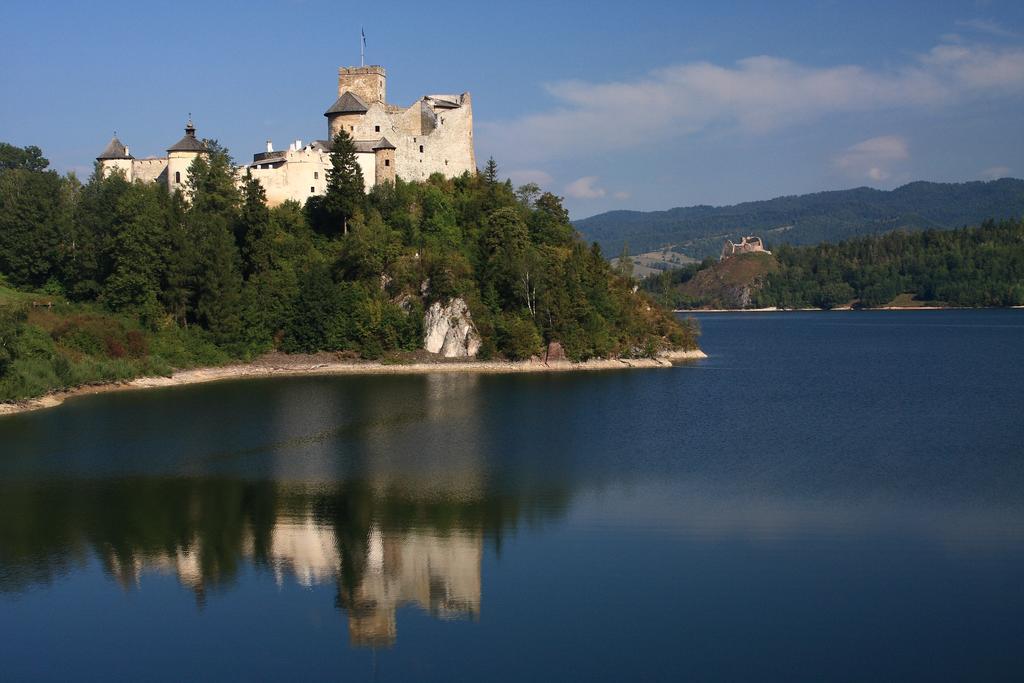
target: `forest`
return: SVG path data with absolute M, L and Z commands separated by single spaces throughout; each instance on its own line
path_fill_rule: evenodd
M 185 192 L 169 194 L 162 184 L 129 183 L 122 176 L 95 171 L 87 182 L 51 171 L 41 149 L 0 143 L 0 400 L 21 399 L 55 389 L 247 359 L 272 350 L 294 353 L 326 351 L 397 362 L 422 346 L 423 310 L 433 302 L 464 298 L 482 339 L 479 357 L 518 360 L 541 354 L 547 342 L 560 341 L 568 358 L 652 356 L 668 348 L 696 348 L 696 328 L 676 320 L 609 266 L 598 245 L 586 245 L 574 230 L 560 198 L 531 184 L 517 188 L 500 179 L 493 158 L 480 173 L 447 179 L 439 174 L 422 183 L 380 183 L 366 194 L 351 140 L 343 133 L 333 141 L 327 194 L 268 208 L 262 186 L 249 176 L 237 183 L 230 153 L 212 140 L 190 168 Z
M 574 225 L 587 239 L 597 241 L 609 255 L 618 255 L 626 242 L 633 253 L 642 253 L 672 245 L 676 251 L 698 259 L 718 255 L 724 238 L 738 241 L 744 235 L 758 235 L 774 244 L 812 245 L 822 242 L 836 243 L 857 237 L 897 231 L 954 229 L 967 225 L 977 225 L 986 219 L 1010 219 L 1024 216 L 1024 179 L 1004 178 L 999 180 L 956 183 L 913 182 L 889 191 L 865 187 L 784 197 L 725 206 L 696 206 L 675 208 L 664 211 L 613 211 L 577 221 Z
M 924 304 L 960 307 L 1000 307 L 1024 305 L 1024 220 L 983 221 L 979 226 L 952 230 L 900 231 L 877 236 L 860 237 L 836 244 L 824 243 L 813 246 L 768 245 L 773 255 L 749 254 L 720 261 L 712 259 L 647 279 L 642 286 L 664 304 L 678 309 L 722 305 L 724 289 L 749 288 L 749 307 L 810 308 L 828 309 L 843 306 L 871 308 L 897 304 Z M 719 287 L 696 288 L 695 283 L 717 282 Z M 701 276 L 713 270 L 714 277 Z

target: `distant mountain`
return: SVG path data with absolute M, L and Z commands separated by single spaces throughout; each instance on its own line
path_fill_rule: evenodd
M 950 229 L 976 224 L 986 219 L 1019 218 L 1024 215 L 1024 179 L 1002 179 L 988 182 L 945 183 L 914 182 L 890 191 L 883 191 L 865 187 L 795 196 L 789 196 L 722 207 L 703 206 L 683 207 L 654 212 L 622 211 L 605 212 L 573 223 L 587 240 L 599 242 L 607 257 L 619 256 L 625 241 L 633 253 L 648 252 L 672 245 L 678 251 L 697 258 L 719 254 L 724 238 L 734 239 L 751 234 L 760 235 L 769 245 L 778 243 L 805 244 L 842 241 L 854 236 L 883 233 L 895 230 Z

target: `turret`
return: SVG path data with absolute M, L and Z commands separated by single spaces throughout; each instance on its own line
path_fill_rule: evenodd
M 116 134 L 97 158 L 97 160 L 100 164 L 103 177 L 107 177 L 116 170 L 121 172 L 130 183 L 133 179 L 132 174 L 132 164 L 133 158 L 130 154 L 128 148 L 117 138 Z
M 394 183 L 396 176 L 396 164 L 395 160 L 396 152 L 396 147 L 385 138 L 381 138 L 372 148 L 375 156 L 375 184 L 379 184 L 383 182 L 389 182 Z
M 185 135 L 176 143 L 168 148 L 168 158 L 167 175 L 168 189 L 172 192 L 180 189 L 187 179 L 188 168 L 197 156 L 208 151 L 204 143 L 196 137 L 196 130 L 190 115 L 185 128 Z

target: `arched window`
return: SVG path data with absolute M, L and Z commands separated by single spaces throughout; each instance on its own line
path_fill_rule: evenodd
M 180 172 L 175 172 L 175 184 L 180 184 L 181 180 L 180 176 Z

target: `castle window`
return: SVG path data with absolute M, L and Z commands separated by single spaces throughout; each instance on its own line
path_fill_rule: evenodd
M 314 171 L 314 180 L 318 179 L 318 172 L 316 171 Z
M 377 125 L 375 127 L 375 132 L 380 132 L 380 127 L 381 126 Z
M 387 167 L 391 166 L 390 165 L 390 161 L 389 159 L 385 159 L 384 161 L 384 165 Z
M 424 152 L 424 147 L 425 146 L 421 145 L 419 147 L 419 152 L 422 153 Z
M 312 195 L 315 191 L 315 188 L 311 186 L 310 188 L 310 192 Z
M 175 172 L 175 182 L 176 184 L 180 184 L 181 180 L 180 179 L 180 172 Z

